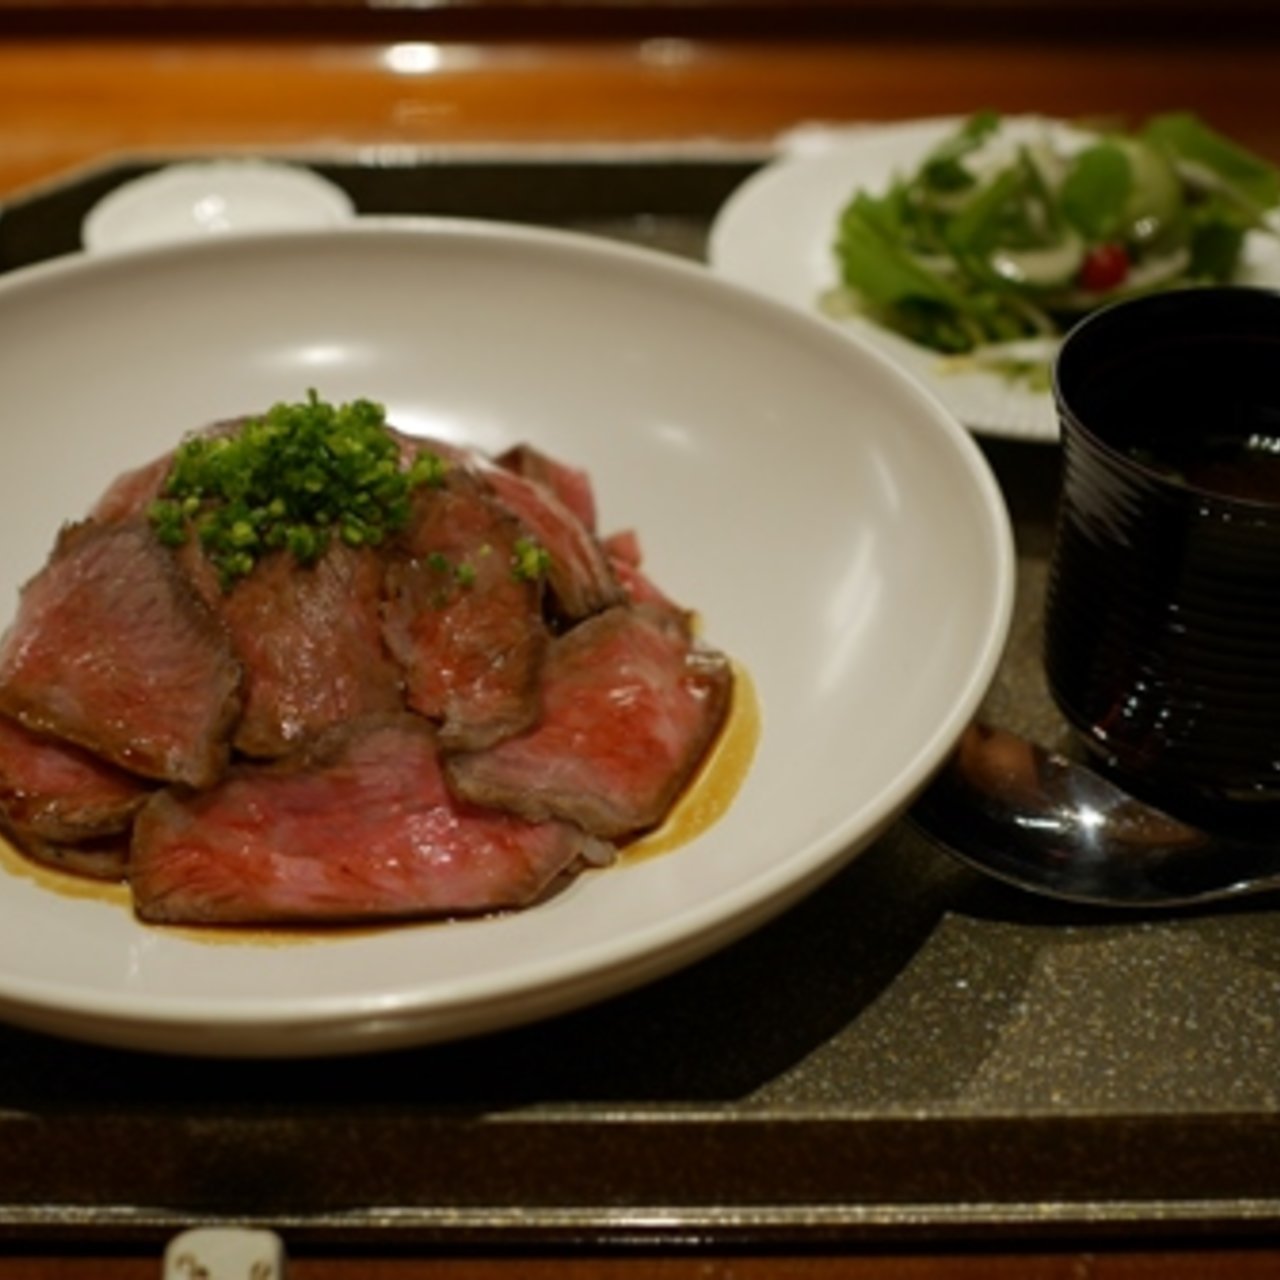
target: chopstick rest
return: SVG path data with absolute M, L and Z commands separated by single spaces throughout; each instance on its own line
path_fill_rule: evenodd
M 235 1228 L 194 1228 L 181 1233 L 170 1241 L 165 1251 L 163 1280 L 286 1280 L 286 1257 L 282 1241 L 275 1233 L 267 1230 Z

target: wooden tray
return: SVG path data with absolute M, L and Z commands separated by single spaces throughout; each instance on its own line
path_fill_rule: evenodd
M 1093 1239 L 1262 1238 L 1280 1226 L 1280 920 L 1266 899 L 1212 913 L 1142 916 L 1057 907 L 975 877 L 902 823 L 812 897 L 744 941 L 677 975 L 605 1004 L 527 1028 L 471 1041 L 351 1060 L 279 1063 L 176 1060 L 88 1047 L 0 1026 L 0 1241 L 158 1241 L 191 1224 L 257 1223 L 324 1246 L 506 1247 L 688 1243 L 814 1247 L 840 1242 Z M 623 238 L 697 259 L 716 208 L 763 157 L 637 151 L 586 155 L 443 155 L 312 162 L 369 213 L 440 213 L 541 223 Z M 1019 547 L 1019 606 L 1008 654 L 988 703 L 992 719 L 1049 737 L 1060 730 L 1040 681 L 1039 618 L 1059 463 L 1055 446 L 988 441 L 983 445 L 1011 505 Z M 0 268 L 8 270 L 78 248 L 80 219 L 100 195 L 159 161 L 154 157 L 79 175 L 0 211 Z

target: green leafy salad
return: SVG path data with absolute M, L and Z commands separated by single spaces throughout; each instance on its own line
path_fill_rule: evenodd
M 1045 384 L 1053 344 L 1071 323 L 1099 305 L 1126 296 L 1185 284 L 1230 282 L 1237 277 L 1248 233 L 1274 230 L 1267 217 L 1280 201 L 1280 172 L 1186 112 L 1154 116 L 1139 131 L 1010 130 L 997 112 L 974 114 L 932 149 L 912 172 L 897 176 L 882 195 L 860 190 L 841 211 L 835 246 L 842 284 L 823 301 L 832 313 L 855 311 L 927 348 L 955 357 L 956 368 L 977 365 Z

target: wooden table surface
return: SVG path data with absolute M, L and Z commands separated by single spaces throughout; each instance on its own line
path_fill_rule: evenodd
M 872 121 L 964 112 L 980 107 L 1070 115 L 1117 115 L 1135 119 L 1152 111 L 1187 106 L 1261 152 L 1280 160 L 1280 112 L 1271 106 L 1280 77 L 1280 35 L 1218 28 L 1177 39 L 1142 26 L 1113 33 L 1101 18 L 1027 30 L 983 24 L 982 37 L 922 17 L 915 32 L 875 26 L 868 33 L 777 38 L 694 35 L 667 35 L 657 21 L 650 35 L 537 43 L 527 25 L 507 40 L 437 41 L 408 21 L 390 38 L 285 32 L 254 40 L 241 29 L 182 37 L 166 30 L 103 35 L 6 33 L 0 4 L 0 197 L 110 155 L 144 150 L 448 145 L 456 143 L 593 142 L 685 140 L 759 141 L 802 121 Z
M 1038 5 L 1029 0 L 1022 8 L 987 4 L 967 26 L 962 6 L 809 6 L 801 20 L 666 5 L 647 15 L 634 8 L 612 25 L 590 7 L 546 16 L 518 4 L 486 23 L 482 6 L 397 11 L 277 10 L 262 23 L 243 5 L 231 21 L 213 11 L 153 10 L 116 13 L 90 4 L 62 15 L 56 6 L 0 7 L 0 199 L 124 153 L 537 143 L 759 143 L 801 122 L 890 120 L 990 106 L 1006 111 L 1139 117 L 1151 111 L 1187 106 L 1264 154 L 1280 162 L 1280 29 L 1262 5 L 1186 7 L 1176 22 L 1163 22 L 1157 5 Z M 420 1275 L 452 1280 L 851 1280 L 992 1277 L 996 1280 L 1242 1280 L 1280 1274 L 1280 1253 L 1261 1248 L 1215 1249 L 1212 1240 L 1190 1240 L 1156 1249 L 1044 1247 L 1028 1252 L 847 1251 L 838 1255 L 749 1257 L 685 1249 L 575 1258 L 293 1255 L 293 1280 L 395 1280 Z M 0 1234 L 0 1280 L 133 1280 L 160 1275 L 159 1254 L 52 1251 Z

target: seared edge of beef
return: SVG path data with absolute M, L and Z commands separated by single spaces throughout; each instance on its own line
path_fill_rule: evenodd
M 592 481 L 586 470 L 566 464 L 526 442 L 515 445 L 495 456 L 494 461 L 497 465 L 535 482 L 551 492 L 578 520 L 591 533 L 597 532 L 597 510 Z
M 176 455 L 177 449 L 170 449 L 147 462 L 120 473 L 106 488 L 90 511 L 90 518 L 100 523 L 114 523 L 128 519 L 145 516 L 152 502 L 161 496 Z M 218 421 L 188 434 L 186 438 L 223 436 L 233 434 L 251 419 L 242 416 Z
M 730 702 L 733 669 L 724 655 L 696 644 L 684 615 L 660 607 L 640 605 L 614 608 L 591 618 L 554 640 L 544 664 L 541 716 L 532 728 L 483 751 L 460 753 L 446 760 L 447 777 L 457 793 L 474 803 L 504 808 L 535 820 L 551 817 L 574 821 L 601 838 L 620 839 L 659 823 L 691 779 L 721 727 Z
M 643 551 L 637 532 L 628 529 L 612 533 L 602 540 L 602 545 L 609 559 L 614 572 L 628 599 L 631 603 L 654 605 L 688 617 L 688 611 L 673 601 L 648 575 L 644 567 Z
M 71 843 L 64 843 L 45 839 L 28 831 L 21 831 L 0 821 L 0 833 L 7 835 L 15 847 L 33 861 L 54 871 L 100 881 L 118 883 L 125 880 L 129 853 L 129 838 L 127 833 Z
M 211 784 L 227 765 L 230 730 L 239 714 L 241 673 L 223 628 L 143 520 L 128 520 L 104 525 L 89 520 L 63 529 L 48 563 L 22 588 L 17 616 L 0 645 L 0 709 L 34 731 L 74 742 L 130 771 L 149 777 L 201 786 Z
M 489 463 L 477 463 L 478 471 L 503 505 L 510 509 L 549 556 L 546 571 L 550 603 L 563 620 L 570 624 L 623 601 L 625 596 L 597 536 L 549 488 L 514 471 Z
M 127 832 L 138 809 L 156 786 L 122 770 L 72 744 L 37 735 L 10 719 L 0 716 L 0 815 L 13 833 L 25 840 L 76 843 Z

